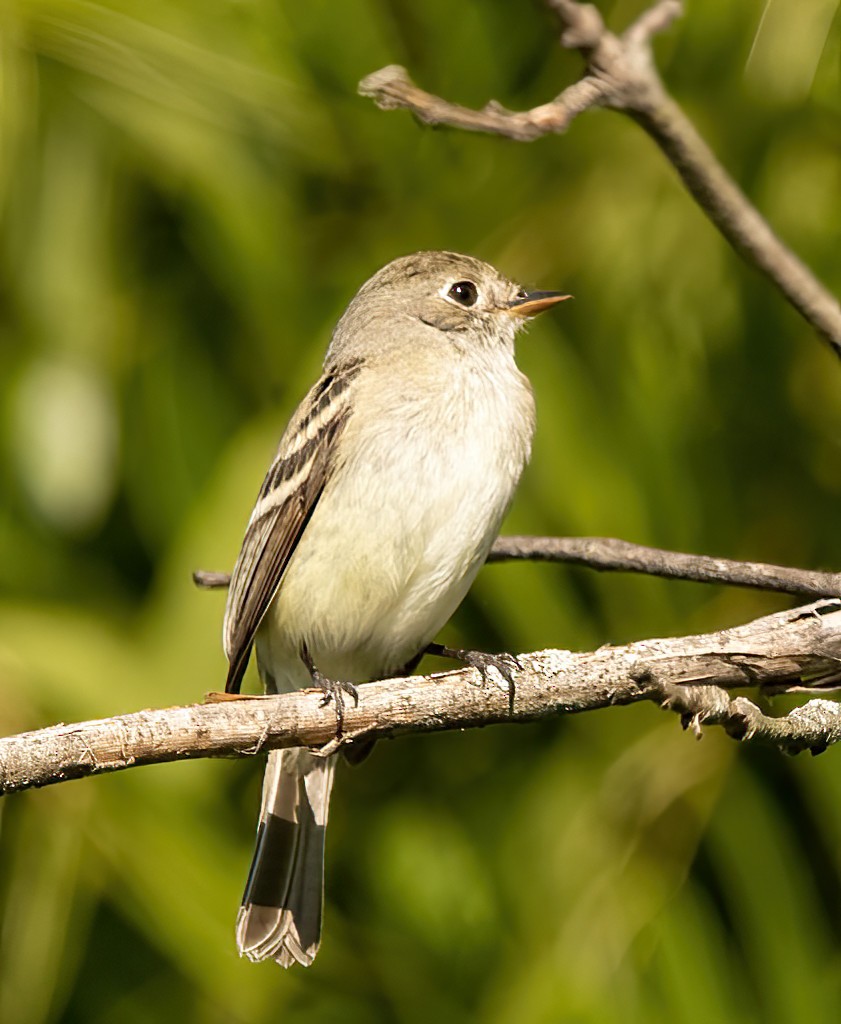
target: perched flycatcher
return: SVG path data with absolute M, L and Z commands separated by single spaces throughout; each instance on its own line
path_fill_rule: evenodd
M 488 554 L 530 454 L 535 415 L 531 386 L 514 362 L 514 337 L 526 319 L 568 297 L 554 292 L 526 292 L 483 261 L 449 252 L 419 252 L 390 262 L 361 287 L 335 328 L 320 378 L 293 415 L 259 493 L 231 579 L 224 624 L 224 647 L 230 664 L 226 690 L 237 693 L 253 646 L 260 675 L 269 694 L 319 684 L 341 713 L 342 690 L 355 694 L 353 683 L 396 675 L 413 666 L 458 606 Z M 239 952 L 255 961 L 273 957 L 283 966 L 312 964 L 320 943 L 323 896 L 324 837 L 336 758 L 301 749 L 272 751 L 265 774 L 256 849 L 236 927 Z M 486 668 L 491 657 L 458 651 L 467 662 Z

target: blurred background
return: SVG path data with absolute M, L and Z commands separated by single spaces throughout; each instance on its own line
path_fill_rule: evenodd
M 519 362 L 535 383 L 540 424 L 534 456 L 505 529 L 511 532 L 608 535 L 679 550 L 841 569 L 841 365 L 760 276 L 743 266 L 682 191 L 673 172 L 637 126 L 607 111 L 584 115 L 565 136 L 527 144 L 419 127 L 407 113 L 383 113 L 355 95 L 358 79 L 386 63 L 405 63 L 423 87 L 473 106 L 493 97 L 512 109 L 543 103 L 579 74 L 579 57 L 558 50 L 556 26 L 540 3 L 281 0 L 4 0 L 0 15 L 0 720 L 2 733 L 199 699 L 225 679 L 220 633 L 224 596 L 194 590 L 190 570 L 232 566 L 253 500 L 286 418 L 317 374 L 332 325 L 360 283 L 391 257 L 422 248 L 456 248 L 490 260 L 524 285 L 569 290 L 577 297 L 521 340 Z M 543 724 L 395 740 L 336 781 L 328 843 L 326 925 L 321 955 L 309 972 L 238 960 L 232 930 L 251 854 L 262 764 L 216 761 L 150 767 L 5 799 L 0 808 L 0 1019 L 6 1024 L 145 1022 L 588 1022 L 837 1022 L 841 1005 L 841 751 L 799 760 L 738 746 L 711 728 L 697 744 L 673 716 L 644 705 Z M 838 0 L 707 0 L 656 42 L 663 76 L 720 157 L 775 227 L 837 295 L 841 292 L 841 113 Z M 534 564 L 487 567 L 443 639 L 490 649 L 579 648 L 730 626 L 792 603 L 769 595 Z M 622 29 L 644 4 L 625 0 L 601 5 L 613 26 Z

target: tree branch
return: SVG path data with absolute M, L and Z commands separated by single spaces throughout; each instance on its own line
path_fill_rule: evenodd
M 752 687 L 764 693 L 828 691 L 841 681 L 841 601 L 831 600 L 761 618 L 746 625 L 711 634 L 641 641 L 586 653 L 552 650 L 522 656 L 514 694 L 490 685 L 470 685 L 482 681 L 475 670 L 386 680 L 359 686 L 359 705 L 345 708 L 346 741 L 527 721 L 650 700 L 680 715 L 684 725 L 699 734 L 702 724 L 722 725 L 734 739 L 765 741 L 790 754 L 809 749 L 814 755 L 841 739 L 841 704 L 818 698 L 779 718 L 768 717 L 746 697 L 731 698 L 727 690 Z M 221 700 L 203 704 L 144 711 L 101 720 L 53 727 L 0 740 L 0 795 L 145 764 L 218 756 L 248 757 L 278 747 L 302 746 L 335 748 L 336 717 L 319 690 L 303 690 L 279 696 Z
M 841 597 L 841 573 L 817 571 L 668 551 L 611 538 L 581 537 L 569 538 L 513 535 L 496 538 L 487 562 L 499 562 L 521 560 L 571 563 L 602 571 L 622 571 L 697 582 L 722 584 L 774 591 L 811 597 L 826 596 Z M 198 570 L 192 575 L 196 585 L 204 589 L 219 589 L 228 587 L 230 576 L 226 573 Z
M 545 537 L 512 535 L 499 537 L 492 548 L 487 562 L 522 560 L 567 562 L 602 571 L 622 571 L 697 582 L 720 584 L 781 592 L 812 597 L 825 596 L 841 597 L 841 573 L 818 571 L 663 550 L 612 538 L 586 537 Z
M 669 159 L 692 196 L 736 251 L 761 270 L 836 352 L 841 356 L 841 305 L 790 249 L 783 244 L 715 157 L 681 109 L 666 92 L 654 66 L 650 39 L 670 25 L 683 11 L 679 0 L 659 0 L 619 36 L 608 31 L 597 8 L 571 0 L 548 0 L 565 27 L 561 37 L 562 46 L 579 50 L 587 65 L 583 77 L 550 102 L 523 112 L 513 112 L 492 101 L 479 111 L 459 106 L 417 88 L 404 68 L 393 64 L 362 79 L 358 91 L 384 109 L 408 109 L 425 124 L 442 125 L 500 135 L 518 141 L 530 141 L 546 134 L 564 132 L 577 115 L 593 107 L 606 107 L 626 113 L 645 129 Z

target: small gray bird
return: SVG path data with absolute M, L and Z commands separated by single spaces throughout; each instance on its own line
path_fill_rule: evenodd
M 531 385 L 514 363 L 514 337 L 526 319 L 569 297 L 555 292 L 526 292 L 483 261 L 450 252 L 420 252 L 394 260 L 361 287 L 335 328 L 320 378 L 293 415 L 259 493 L 232 576 L 224 622 L 224 647 L 230 664 L 226 691 L 238 692 L 253 645 L 265 691 L 275 693 L 317 684 L 336 705 L 339 730 L 344 691 L 356 697 L 354 683 L 410 672 L 425 650 L 448 654 L 486 671 L 493 664 L 510 680 L 510 663 L 503 657 L 443 648 L 430 643 L 462 600 L 493 543 L 529 455 L 535 425 Z M 237 922 L 238 951 L 253 960 L 273 958 L 283 966 L 312 964 L 320 943 L 323 896 L 324 838 L 336 757 L 301 749 L 271 752 L 265 774 L 256 849 Z

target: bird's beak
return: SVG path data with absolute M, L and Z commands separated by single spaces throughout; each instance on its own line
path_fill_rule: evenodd
M 505 312 L 520 317 L 531 317 L 563 301 L 572 298 L 571 295 L 550 291 L 536 291 L 527 294 L 522 298 L 515 299 L 505 307 Z

